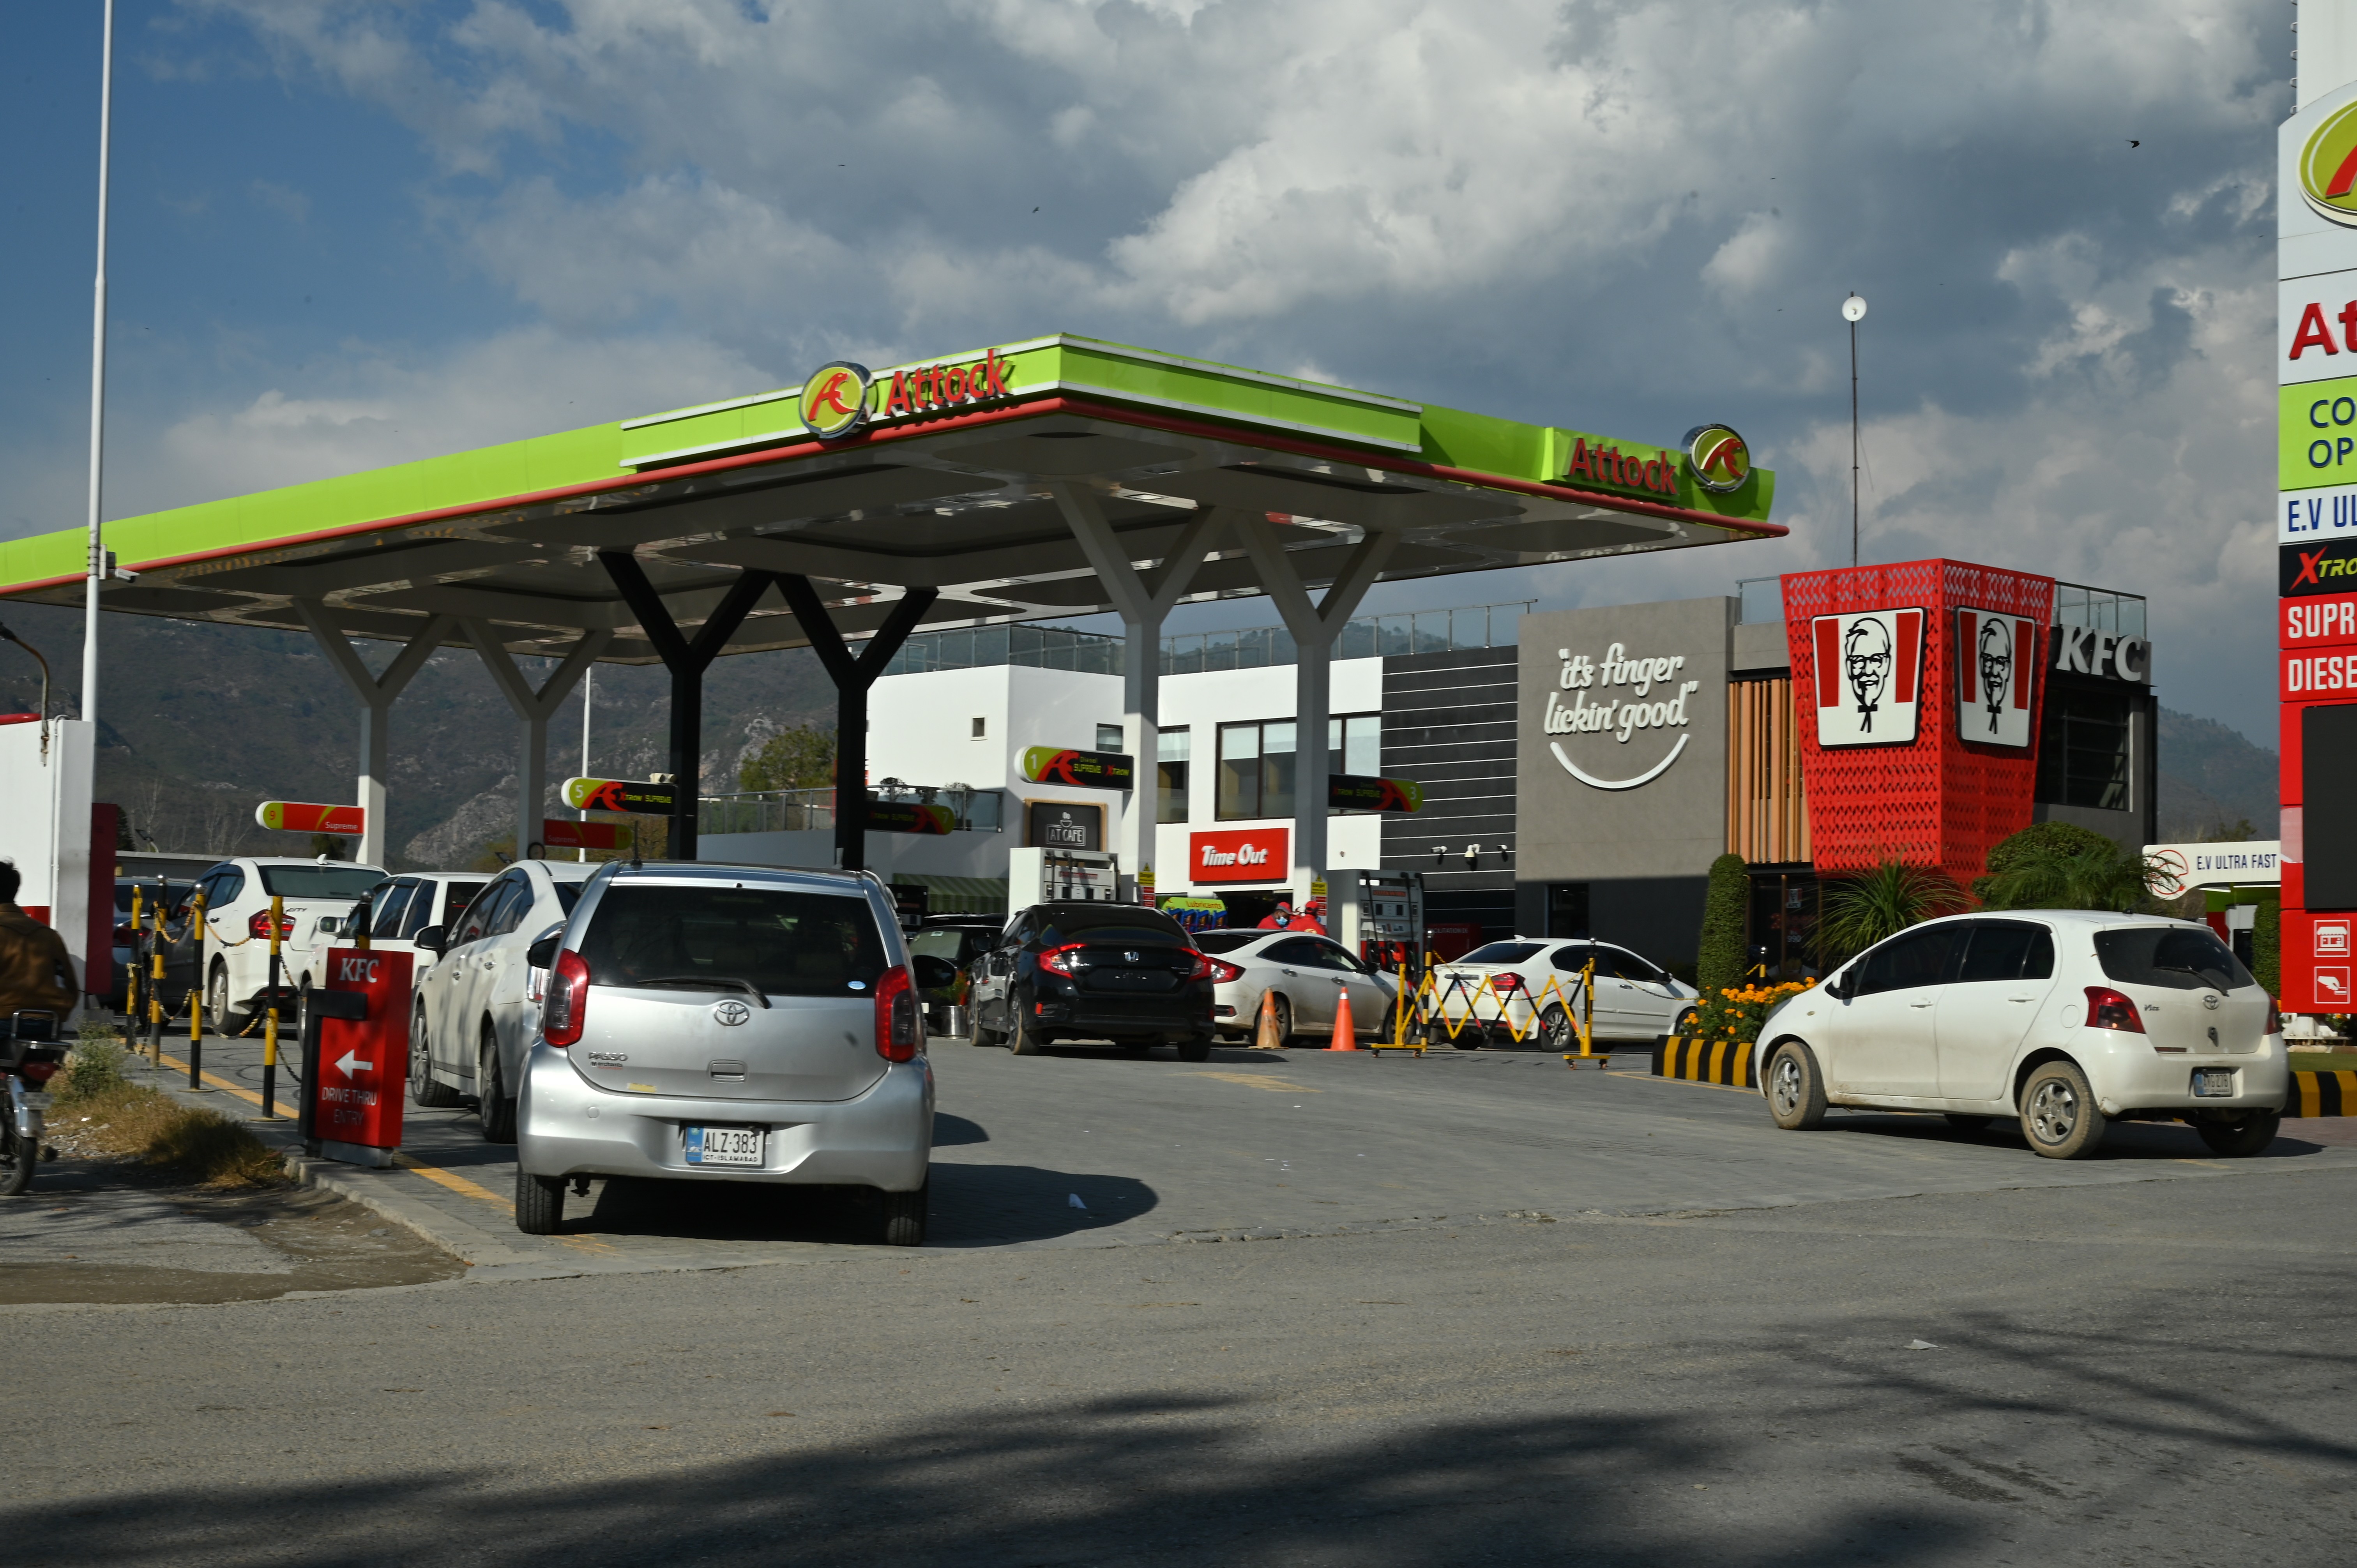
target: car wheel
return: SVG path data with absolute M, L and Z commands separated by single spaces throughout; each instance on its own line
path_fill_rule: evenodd
M 1010 999 L 1010 1026 L 1006 1035 L 1006 1046 L 1011 1055 L 1040 1055 L 1041 1042 L 1035 1021 Z
M 502 1078 L 495 1035 L 486 1025 L 479 1048 L 476 1081 L 479 1125 L 484 1141 L 495 1144 L 513 1144 L 516 1140 L 516 1101 L 508 1095 Z
M 930 1176 L 924 1184 L 912 1192 L 885 1192 L 881 1194 L 883 1214 L 881 1239 L 886 1245 L 910 1247 L 922 1246 L 927 1235 L 930 1190 Z
M 2236 1122 L 2199 1122 L 2194 1127 L 2208 1149 L 2222 1157 L 2251 1157 L 2263 1153 L 2277 1136 L 2281 1117 L 2277 1112 L 2264 1112 L 2248 1115 Z
M 2048 1158 L 2071 1159 L 2085 1157 L 2099 1146 L 2107 1129 L 2107 1121 L 2097 1106 L 2084 1073 L 2073 1063 L 2057 1059 L 2033 1070 L 2023 1089 L 2020 1117 L 2024 1133 L 2034 1153 Z
M 1947 1113 L 1944 1119 L 1952 1128 L 1962 1133 L 1975 1133 L 1986 1130 L 1995 1119 L 1991 1116 L 1979 1114 Z
M 1767 1096 L 1774 1122 L 1784 1130 L 1814 1130 L 1822 1126 L 1828 1108 L 1819 1067 L 1808 1048 L 1796 1041 L 1787 1041 L 1776 1048 L 1768 1069 Z
M 1178 1059 L 1184 1062 L 1202 1062 L 1209 1061 L 1213 1042 L 1213 1036 L 1205 1036 L 1193 1037 L 1181 1041 L 1177 1047 Z
M 1271 993 L 1271 1009 L 1273 1016 L 1273 1030 L 1277 1048 L 1282 1049 L 1291 1046 L 1294 1030 L 1294 1016 L 1289 999 L 1281 993 Z
M 544 1236 L 556 1233 L 562 1224 L 565 1183 L 565 1178 L 533 1176 L 519 1167 L 516 1177 L 514 1216 L 517 1230 L 523 1234 Z
M 225 1037 L 236 1035 L 245 1027 L 249 1020 L 246 1015 L 231 1012 L 230 1004 L 229 980 L 225 964 L 217 961 L 211 969 L 208 983 L 206 1007 L 209 1024 L 215 1034 Z
M 422 1108 L 447 1108 L 457 1105 L 462 1098 L 456 1090 L 434 1079 L 431 1072 L 431 1054 L 423 1006 L 414 1010 L 411 1029 L 408 1090 L 411 1102 Z
M 1552 1004 L 1542 1014 L 1538 1023 L 1537 1042 L 1543 1050 L 1555 1053 L 1569 1052 L 1577 1049 L 1577 1031 L 1561 1005 Z
M 1700 1015 L 1697 1009 L 1687 1008 L 1678 1015 L 1670 1032 L 1673 1036 L 1682 1038 L 1692 1038 L 1700 1027 Z

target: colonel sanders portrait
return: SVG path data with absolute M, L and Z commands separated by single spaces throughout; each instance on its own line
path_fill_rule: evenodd
M 1845 666 L 1847 682 L 1857 703 L 1861 732 L 1871 732 L 1873 716 L 1886 693 L 1890 676 L 1892 651 L 1889 633 L 1878 619 L 1866 618 L 1853 623 L 1845 639 Z
M 2009 693 L 2013 659 L 2009 621 L 1992 616 L 1983 622 L 1977 648 L 1979 677 L 1989 715 L 1988 731 L 1996 735 L 2001 714 Z

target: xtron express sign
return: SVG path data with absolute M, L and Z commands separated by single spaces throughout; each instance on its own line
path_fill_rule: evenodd
M 1542 728 L 1549 736 L 1605 736 L 1622 747 L 1645 730 L 1683 731 L 1688 728 L 1688 702 L 1702 683 L 1677 679 L 1687 662 L 1684 655 L 1659 654 L 1630 658 L 1625 644 L 1615 640 L 1605 650 L 1599 662 L 1561 648 L 1556 688 L 1546 693 Z M 1549 750 L 1566 772 L 1592 789 L 1618 790 L 1641 787 L 1665 773 L 1686 748 L 1690 736 L 1679 733 L 1666 749 L 1639 747 L 1636 761 L 1620 753 L 1608 767 L 1590 753 L 1592 771 L 1575 761 L 1561 741 L 1549 741 Z M 1559 692 L 1572 692 L 1570 703 L 1563 702 Z

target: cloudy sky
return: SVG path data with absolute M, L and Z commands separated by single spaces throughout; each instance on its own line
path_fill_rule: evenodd
M 1732 421 L 1779 478 L 1786 542 L 1381 591 L 1379 607 L 1527 597 L 1569 606 L 1728 591 L 1736 578 L 1848 559 L 1848 346 L 1838 301 L 1864 293 L 1865 559 L 1950 554 L 2149 595 L 2162 699 L 2273 744 L 2271 282 L 2273 132 L 2290 108 L 2288 0 L 2084 0 L 1970 4 L 1424 0 L 119 0 L 107 511 L 115 516 L 777 385 L 829 357 L 882 362 L 1061 329 L 1203 355 L 1503 415 L 1667 443 L 1706 418 Z M 0 194 L 2 536 L 78 525 L 83 503 L 99 0 L 12 6 Z

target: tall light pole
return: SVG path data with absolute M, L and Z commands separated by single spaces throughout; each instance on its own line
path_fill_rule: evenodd
M 1859 435 L 1857 349 L 1857 324 L 1867 313 L 1867 302 L 1854 291 L 1842 302 L 1841 314 L 1849 326 L 1852 381 L 1853 512 L 1852 568 L 1858 564 L 1859 546 Z
M 94 287 L 88 514 L 88 551 L 86 615 L 81 710 L 82 720 L 96 723 L 99 667 L 99 626 L 101 585 L 109 570 L 102 532 L 102 487 L 107 300 L 106 265 L 113 0 L 104 0 L 98 190 L 97 263 Z

